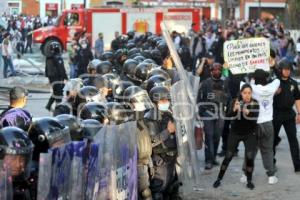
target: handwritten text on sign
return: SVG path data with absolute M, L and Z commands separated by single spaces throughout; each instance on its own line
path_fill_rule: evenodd
M 255 69 L 264 69 L 265 71 L 269 71 L 269 63 L 270 49 L 270 45 L 268 40 L 264 38 L 249 38 L 251 39 L 246 39 L 227 41 L 224 44 L 224 59 L 232 73 L 235 74 L 251 73 L 255 71 Z

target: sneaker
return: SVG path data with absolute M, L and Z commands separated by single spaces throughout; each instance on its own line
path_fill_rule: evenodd
M 272 185 L 277 183 L 278 182 L 278 178 L 275 176 L 270 176 L 268 180 L 268 183 Z
M 242 183 L 246 183 L 247 181 L 247 177 L 244 173 L 240 179 L 241 184 Z

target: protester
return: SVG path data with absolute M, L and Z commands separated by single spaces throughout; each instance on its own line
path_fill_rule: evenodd
M 258 146 L 261 152 L 262 159 L 264 167 L 268 176 L 268 184 L 275 184 L 278 182 L 278 178 L 275 176 L 276 170 L 274 163 L 273 145 L 274 139 L 274 130 L 272 122 L 273 118 L 273 100 L 274 96 L 278 89 L 281 82 L 277 79 L 273 80 L 271 83 L 267 83 L 268 73 L 261 69 L 257 69 L 254 73 L 254 81 L 251 82 L 251 86 L 253 90 L 253 97 L 258 101 L 259 105 L 259 115 L 257 121 L 258 126 L 256 132 L 258 142 Z M 241 86 L 245 83 L 241 82 Z M 245 174 L 244 176 L 241 178 L 245 178 Z
M 5 33 L 4 35 L 4 39 L 2 43 L 2 57 L 4 62 L 3 73 L 4 78 L 7 78 L 8 76 L 7 71 L 9 66 L 10 70 L 11 76 L 15 76 L 16 74 L 12 61 L 12 55 L 13 51 L 12 46 L 10 39 L 10 35 L 9 33 Z
M 99 33 L 98 36 L 98 38 L 95 42 L 95 58 L 96 58 L 100 59 L 104 51 L 104 44 L 103 37 L 103 33 Z
M 229 137 L 227 141 L 227 150 L 222 164 L 220 170 L 217 180 L 213 185 L 215 188 L 219 187 L 227 169 L 227 168 L 231 161 L 238 146 L 240 141 L 244 142 L 245 147 L 246 165 L 246 169 L 245 173 L 247 177 L 247 187 L 250 189 L 254 189 L 254 185 L 252 182 L 252 175 L 254 168 L 254 161 L 257 145 L 255 130 L 257 125 L 256 123 L 258 115 L 259 108 L 259 104 L 256 100 L 252 98 L 252 89 L 250 85 L 246 84 L 242 86 L 240 92 L 240 96 L 232 101 L 232 102 L 226 115 L 232 119 L 230 132 Z
M 10 103 L 9 107 L 2 112 L 0 116 L 0 127 L 15 126 L 24 130 L 25 131 L 27 131 L 32 120 L 31 114 L 26 110 L 23 108 L 26 106 L 28 93 L 26 89 L 20 86 L 16 86 L 11 89 L 9 93 L 9 97 Z
M 198 96 L 199 114 L 203 120 L 204 124 L 205 142 L 205 169 L 210 170 L 214 165 L 218 165 L 216 158 L 217 152 L 219 145 L 220 138 L 223 128 L 224 124 L 224 120 L 222 116 L 224 116 L 225 107 L 228 100 L 230 98 L 227 83 L 223 80 L 221 78 L 222 65 L 218 63 L 214 63 L 210 69 L 211 71 L 211 77 L 207 79 L 201 84 L 199 89 Z

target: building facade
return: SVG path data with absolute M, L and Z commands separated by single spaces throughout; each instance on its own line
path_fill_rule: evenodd
M 105 6 L 129 7 L 135 5 L 149 7 L 184 7 L 188 8 L 195 7 L 202 9 L 201 16 L 205 18 L 216 19 L 222 19 L 222 8 L 224 0 L 86 0 L 86 7 L 88 8 L 107 7 Z M 0 13 L 18 14 L 22 13 L 26 14 L 35 15 L 39 14 L 42 17 L 47 15 L 56 16 L 60 14 L 62 10 L 67 9 L 84 8 L 84 0 L 0 0 Z M 286 6 L 286 0 L 227 0 L 228 13 L 232 18 L 241 19 L 253 19 L 259 17 L 259 15 L 265 17 L 277 17 L 282 18 L 284 14 Z

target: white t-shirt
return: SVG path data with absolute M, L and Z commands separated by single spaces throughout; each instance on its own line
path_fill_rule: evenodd
M 259 113 L 257 123 L 259 124 L 273 120 L 273 102 L 274 96 L 280 85 L 280 81 L 279 79 L 275 79 L 270 83 L 264 86 L 260 85 L 256 85 L 252 80 L 250 84 L 251 85 L 253 92 L 252 94 L 253 98 L 257 100 L 259 104 L 260 108 L 259 109 Z M 241 82 L 240 87 L 246 83 L 242 82 Z

